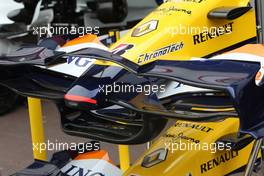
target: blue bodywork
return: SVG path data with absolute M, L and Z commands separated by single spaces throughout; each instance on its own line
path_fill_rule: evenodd
M 62 116 L 62 123 L 66 132 L 75 135 L 80 135 L 102 140 L 102 135 L 93 134 L 89 131 L 87 126 L 76 125 L 75 121 L 65 120 L 69 112 L 78 111 L 82 114 L 78 116 L 83 120 L 96 119 L 95 117 L 102 116 L 106 120 L 109 114 L 116 116 L 122 111 L 132 111 L 139 115 L 143 115 L 143 121 L 149 121 L 144 132 L 152 137 L 142 138 L 142 134 L 131 140 L 116 140 L 115 143 L 142 143 L 155 137 L 163 128 L 167 122 L 167 118 L 171 118 L 192 121 L 215 121 L 232 116 L 236 116 L 240 118 L 240 134 L 249 134 L 256 138 L 260 138 L 264 137 L 264 113 L 263 108 L 264 88 L 255 84 L 255 77 L 260 68 L 260 64 L 256 62 L 248 62 L 225 60 L 174 61 L 156 61 L 141 67 L 138 65 L 120 56 L 102 50 L 91 48 L 87 48 L 74 52 L 60 55 L 60 59 L 69 56 L 91 58 L 115 63 L 121 66 L 101 65 L 92 65 L 80 78 L 67 77 L 42 68 L 33 66 L 34 64 L 25 63 L 9 66 L 6 62 L 1 70 L 5 70 L 12 73 L 12 76 L 1 79 L 1 84 L 7 86 L 21 95 L 54 100 L 58 103 L 58 106 Z M 205 88 L 209 91 L 223 92 L 230 101 L 231 106 L 235 108 L 235 111 L 227 112 L 220 112 L 201 114 L 192 112 L 186 113 L 180 113 L 172 109 L 168 108 L 155 92 L 148 94 L 145 92 L 112 92 L 106 95 L 105 92 L 100 91 L 100 87 L 115 84 L 140 86 L 161 84 L 159 83 L 167 81 L 175 81 L 183 84 L 201 88 Z M 116 111 L 110 108 L 111 114 L 108 108 L 112 106 L 118 106 L 119 110 Z M 107 136 L 109 141 L 113 142 L 115 137 L 111 138 Z M 172 97 L 176 99 L 181 96 L 176 94 Z M 153 134 L 154 128 L 159 130 L 153 135 L 149 134 Z M 73 96 L 80 99 L 64 98 Z M 98 122 L 95 120 L 92 124 L 91 128 Z M 99 125 L 98 129 L 106 127 Z

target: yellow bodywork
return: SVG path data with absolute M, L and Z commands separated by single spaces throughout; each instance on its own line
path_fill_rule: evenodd
M 151 149 L 146 152 L 124 175 L 127 176 L 175 176 L 198 176 L 202 175 L 211 176 L 222 176 L 230 173 L 238 169 L 247 164 L 250 152 L 251 152 L 252 144 L 237 152 L 229 150 L 224 150 L 219 145 L 218 148 L 222 150 L 216 150 L 215 143 L 221 136 L 237 132 L 239 124 L 238 119 L 230 118 L 223 121 L 215 123 L 214 122 L 208 123 L 199 123 L 179 121 L 152 145 Z M 143 158 L 145 157 L 153 152 L 165 148 L 169 149 L 165 160 L 149 168 L 142 167 Z M 200 145 L 200 147 L 194 147 L 195 143 Z M 179 147 L 181 143 L 183 147 Z M 184 144 L 188 147 L 184 147 Z
M 125 50 L 122 56 L 140 65 L 143 65 L 158 59 L 163 60 L 188 60 L 194 57 L 204 57 L 223 50 L 250 39 L 254 38 L 256 35 L 255 13 L 253 9 L 242 16 L 234 20 L 216 19 L 208 19 L 207 15 L 211 10 L 221 7 L 233 7 L 248 6 L 249 0 L 178 0 L 165 3 L 156 9 L 137 25 L 115 44 L 110 48 L 114 50 L 123 44 L 132 45 L 133 47 Z M 210 150 L 177 150 L 175 151 L 169 150 L 165 160 L 149 168 L 142 167 L 142 162 L 145 157 L 154 152 L 160 149 L 164 149 L 170 143 L 175 146 L 178 143 L 191 144 L 197 142 L 201 143 L 214 144 L 220 137 L 233 133 L 237 133 L 239 128 L 239 120 L 234 118 L 229 118 L 220 122 L 200 123 L 179 121 L 162 136 L 152 146 L 124 175 L 129 176 L 195 176 L 203 175 L 214 176 L 223 176 L 245 165 L 248 160 L 252 146 L 252 144 L 237 152 L 232 152 L 227 150 L 213 152 Z M 218 29 L 223 27 L 225 30 L 224 34 L 213 37 L 208 35 L 204 30 L 213 28 Z M 182 126 L 177 126 L 178 122 L 183 123 L 189 123 L 200 126 L 204 129 L 213 129 L 208 131 L 190 127 L 192 125 Z M 183 31 L 179 32 L 180 26 L 189 28 L 193 30 L 183 34 Z M 98 61 L 97 64 L 109 64 L 111 63 Z M 231 32 L 227 33 L 227 28 L 231 29 Z M 194 32 L 194 28 L 201 29 Z M 153 160 L 158 159 L 154 157 Z
M 197 2 L 201 0 L 181 0 L 181 2 L 169 2 L 165 3 L 152 12 L 143 20 L 131 30 L 120 40 L 112 46 L 112 49 L 122 44 L 131 44 L 135 46 L 131 49 L 126 51 L 122 56 L 132 61 L 141 65 L 151 62 L 157 59 L 168 60 L 187 60 L 193 57 L 203 57 L 252 38 L 256 36 L 255 11 L 252 9 L 242 16 L 234 20 L 212 19 L 207 19 L 207 14 L 212 10 L 219 7 L 234 7 L 247 6 L 249 0 L 204 0 L 199 3 Z M 152 53 L 164 47 L 176 44 L 180 44 L 184 44 L 178 50 L 144 62 L 143 54 Z M 231 33 L 229 29 L 225 34 L 210 39 L 205 33 L 206 29 L 213 30 L 220 27 L 229 28 L 231 27 Z M 154 30 L 144 35 L 137 37 L 132 36 L 135 31 L 140 29 L 142 31 L 147 30 L 145 24 L 157 20 L 157 29 Z M 197 40 L 197 35 L 199 35 L 199 44 L 194 38 L 195 35 Z M 189 31 L 184 32 L 184 27 L 188 27 Z

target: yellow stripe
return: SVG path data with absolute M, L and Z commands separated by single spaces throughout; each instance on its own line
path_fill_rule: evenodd
M 215 109 L 203 108 L 199 108 L 195 107 L 190 110 L 199 111 L 205 111 L 218 112 L 233 111 L 236 109 L 232 108 L 227 108 Z

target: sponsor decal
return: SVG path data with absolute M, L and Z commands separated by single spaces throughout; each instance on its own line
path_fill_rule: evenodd
M 233 22 L 230 22 L 230 23 L 223 25 L 225 26 L 216 27 L 212 27 L 210 31 L 205 31 L 199 34 L 195 35 L 193 35 L 193 39 L 194 45 L 200 44 L 208 41 L 219 37 L 226 34 L 231 34 L 233 31 Z
M 77 77 L 79 77 L 93 65 L 96 60 L 94 59 L 78 57 L 69 56 L 71 57 L 67 57 L 67 63 L 65 63 L 49 67 L 48 69 L 51 70 L 61 73 L 66 73 L 64 74 L 71 75 Z
M 154 166 L 166 160 L 167 155 L 168 151 L 167 149 L 163 148 L 161 149 L 159 149 L 144 157 L 144 158 L 141 165 L 143 166 L 141 167 L 149 168 Z
M 175 141 L 180 140 L 185 140 L 185 141 L 194 143 L 199 144 L 200 142 L 200 140 L 184 135 L 182 132 L 178 134 L 172 134 L 166 133 L 168 134 L 163 135 L 163 137 L 168 138 L 172 138 L 174 142 Z
M 138 64 L 140 64 L 144 62 L 146 62 L 153 59 L 157 59 L 162 56 L 175 52 L 180 50 L 184 47 L 184 43 L 182 42 L 178 42 L 180 43 L 175 43 L 168 46 L 166 46 L 155 51 L 150 53 L 141 54 L 138 59 Z
M 182 13 L 189 15 L 193 14 L 192 13 L 192 11 L 187 9 L 179 8 L 176 6 L 172 6 L 168 8 L 159 8 L 153 11 L 153 13 L 155 13 L 159 15 L 172 15 L 172 14 L 177 12 Z
M 71 56 L 67 58 L 67 63 L 69 64 L 73 64 L 78 67 L 86 67 L 91 64 L 91 62 L 94 60 L 87 58 L 75 57 L 71 57 Z
M 139 37 L 147 34 L 151 32 L 156 30 L 158 26 L 158 20 L 152 20 L 148 22 L 141 25 L 133 30 L 132 35 L 132 37 Z
M 69 169 L 64 172 L 63 173 L 68 176 L 68 175 L 71 176 L 73 174 L 73 175 L 86 176 L 104 176 L 106 175 L 100 172 L 93 172 L 92 170 L 88 169 L 81 168 L 77 166 L 73 165 L 70 166 L 72 167 L 67 168 Z M 70 174 L 71 172 L 72 174 Z
M 111 164 L 106 161 L 102 160 L 88 159 L 84 159 L 82 160 L 74 160 L 61 169 L 61 172 L 66 176 L 120 176 L 122 175 L 122 171 L 118 168 Z
M 107 152 L 103 150 L 99 150 L 101 151 L 89 152 L 78 155 L 75 159 L 71 161 L 65 166 L 61 169 L 62 174 L 65 176 L 119 176 L 123 175 L 123 173 L 117 166 L 113 165 L 111 160 L 110 160 L 108 152 Z
M 239 154 L 238 151 L 229 151 L 227 152 L 223 154 L 222 154 L 216 158 L 213 159 L 205 163 L 204 163 L 200 166 L 201 172 L 202 174 L 207 172 L 226 163 L 240 155 Z
M 126 53 L 126 51 L 127 51 L 133 48 L 135 46 L 132 44 L 121 44 L 119 45 L 112 50 L 112 52 L 113 54 L 122 55 Z
M 213 131 L 213 129 L 207 126 L 205 126 L 198 124 L 194 123 L 182 122 L 175 122 L 177 123 L 173 126 L 178 127 L 190 128 L 201 131 L 202 132 L 208 133 L 212 131 Z

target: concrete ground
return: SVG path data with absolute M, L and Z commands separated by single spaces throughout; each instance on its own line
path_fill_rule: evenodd
M 30 164 L 33 160 L 33 159 L 30 130 L 29 125 L 28 113 L 26 105 L 24 105 L 13 112 L 5 116 L 0 117 L 0 176 L 6 176 L 24 168 Z M 73 137 L 63 133 L 60 128 L 59 120 L 59 116 L 56 108 L 54 104 L 50 102 L 43 102 L 43 109 L 46 140 L 53 142 L 57 141 L 70 143 L 72 142 L 81 143 L 89 141 L 88 139 Z M 119 163 L 117 145 L 102 143 L 101 147 L 109 152 L 112 159 L 115 163 Z M 134 161 L 144 150 L 146 146 L 143 145 L 129 147 L 131 148 L 131 160 Z M 53 152 L 49 152 L 48 154 L 49 158 Z
M 33 162 L 33 158 L 31 140 L 27 107 L 26 105 L 20 107 L 13 112 L 5 116 L 0 117 L 0 176 L 6 176 L 24 168 Z M 44 121 L 46 140 L 53 142 L 57 141 L 70 143 L 73 142 L 78 143 L 90 141 L 88 139 L 73 137 L 65 134 L 61 131 L 59 121 L 59 116 L 56 108 L 54 104 L 50 102 L 43 102 L 43 107 Z M 117 147 L 118 146 L 105 143 L 102 143 L 101 147 L 109 152 L 112 160 L 117 164 L 119 163 Z M 139 145 L 137 146 L 131 146 L 131 162 L 135 161 L 144 151 L 146 149 L 146 145 Z M 52 152 L 48 152 L 48 156 L 51 157 Z M 264 176 L 263 172 L 258 174 L 260 176 Z M 234 176 L 241 176 L 241 174 L 237 174 Z

